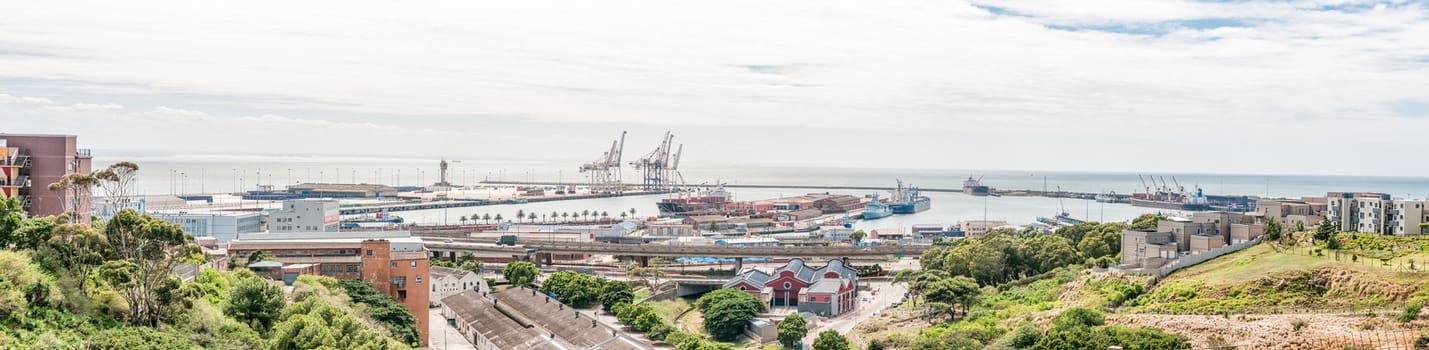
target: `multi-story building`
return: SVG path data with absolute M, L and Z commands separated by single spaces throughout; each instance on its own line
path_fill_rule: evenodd
M 796 307 L 801 312 L 809 312 L 826 317 L 841 315 L 857 307 L 857 283 L 858 279 L 856 271 L 839 259 L 830 260 L 826 266 L 818 268 L 807 266 L 802 258 L 793 258 L 785 265 L 769 273 L 754 269 L 746 270 L 725 283 L 722 287 L 739 289 L 750 293 L 764 300 L 771 307 Z
M 1383 213 L 1388 210 L 1383 206 L 1391 200 L 1390 194 L 1365 192 L 1329 192 L 1327 196 L 1327 207 L 1325 216 L 1342 231 L 1369 233 L 1383 233 L 1387 224 L 1383 218 Z
M 1171 260 L 1175 259 L 1179 256 L 1178 252 L 1177 243 L 1173 241 L 1172 233 L 1134 230 L 1126 230 L 1122 232 L 1121 248 L 1122 264 L 1125 265 L 1146 268 L 1154 268 L 1162 266 Z
M 29 215 L 34 216 L 58 215 L 72 210 L 81 213 L 89 213 L 93 210 L 90 191 L 82 191 L 77 198 L 71 191 L 50 191 L 49 184 L 60 182 L 65 175 L 91 172 L 92 155 L 89 149 L 77 148 L 76 135 L 52 135 L 0 134 L 0 199 L 17 197 Z M 81 220 L 88 221 L 89 215 L 81 215 Z
M 490 292 L 489 287 L 484 279 L 474 272 L 460 269 L 437 266 L 431 267 L 429 301 L 432 307 L 438 306 L 441 300 L 449 296 L 466 291 Z
M 1429 200 L 1421 199 L 1417 200 L 1396 200 L 1393 204 L 1393 209 L 1389 211 L 1390 233 L 1398 235 L 1424 234 L 1429 233 L 1429 227 L 1425 227 L 1429 222 L 1429 207 Z
M 231 240 L 240 238 L 245 234 L 254 234 L 263 232 L 263 216 L 261 212 L 241 211 L 224 211 L 222 212 L 154 212 L 148 213 L 153 217 L 179 225 L 183 228 L 185 232 L 196 237 L 212 237 L 219 243 L 225 243 Z
M 269 214 L 268 231 L 273 232 L 338 232 L 341 224 L 339 203 L 335 200 L 309 199 L 284 200 L 281 210 Z
M 288 191 L 293 195 L 302 198 L 397 198 L 397 190 L 389 186 L 377 184 L 330 184 L 308 183 L 289 186 Z
M 967 238 L 982 238 L 989 232 L 992 230 L 1009 225 L 1007 221 L 999 220 L 964 220 L 959 223 L 960 230 L 964 232 Z
M 387 231 L 383 232 L 304 232 L 251 234 L 227 243 L 227 252 L 237 263 L 247 265 L 247 258 L 255 252 L 260 251 L 275 256 L 274 262 L 282 264 L 282 279 L 294 278 L 299 274 L 309 273 L 343 279 L 362 280 L 402 304 L 414 315 L 424 344 L 428 338 L 430 278 L 429 254 L 420 238 L 412 237 L 409 232 Z

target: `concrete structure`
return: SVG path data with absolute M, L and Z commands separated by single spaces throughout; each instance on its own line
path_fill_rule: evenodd
M 195 237 L 212 237 L 220 244 L 239 238 L 243 235 L 263 232 L 263 214 L 259 212 L 246 211 L 216 212 L 154 212 L 148 213 L 153 217 L 179 225 L 183 228 L 185 232 Z
M 599 349 L 612 350 L 645 350 L 654 348 L 623 332 L 600 323 L 592 313 L 570 308 L 533 289 L 523 288 L 514 288 L 502 292 L 490 293 L 467 291 L 442 299 L 442 314 L 479 350 L 535 349 L 542 350 Z
M 1232 228 L 1237 225 L 1247 225 L 1247 234 L 1250 226 L 1261 226 L 1254 215 L 1224 212 L 1195 212 L 1189 218 L 1171 217 L 1158 222 L 1157 232 L 1166 232 L 1171 234 L 1172 240 L 1176 244 L 1178 252 L 1189 253 L 1203 252 L 1208 249 L 1197 249 L 1190 244 L 1196 236 L 1214 237 L 1220 240 L 1219 244 L 1208 243 L 1205 238 L 1196 238 L 1205 243 L 1195 247 L 1222 246 L 1232 241 Z
M 283 271 L 283 279 L 303 273 L 309 268 L 316 268 L 318 275 L 363 281 L 402 304 L 416 317 L 423 344 L 427 342 L 430 280 L 429 254 L 420 238 L 411 237 L 409 232 L 388 231 L 384 232 L 314 232 L 251 234 L 228 242 L 228 254 L 238 263 L 247 265 L 247 258 L 257 250 L 275 256 L 275 261 L 284 264 L 302 266 L 292 271 Z
M 1253 240 L 1257 237 L 1264 235 L 1264 224 L 1231 224 L 1231 244 L 1236 244 Z
M 699 236 L 699 235 L 692 225 L 680 223 L 678 224 L 647 224 L 646 236 L 669 237 L 684 237 Z
M 758 343 L 767 343 L 777 341 L 777 324 L 768 319 L 761 319 L 758 318 L 750 320 L 743 334 Z
M 69 191 L 51 191 L 48 185 L 59 182 L 66 175 L 76 173 L 90 173 L 92 158 L 90 150 L 77 147 L 77 135 L 0 134 L 0 199 L 18 198 L 26 212 L 32 216 L 43 216 L 58 215 L 71 210 L 86 214 L 93 211 L 91 189 L 80 190 L 77 196 Z M 88 222 L 90 215 L 81 215 L 82 222 Z
M 1172 234 L 1168 232 L 1161 232 L 1130 230 L 1125 230 L 1122 234 L 1121 248 L 1122 264 L 1125 265 L 1146 268 L 1155 268 L 1164 265 L 1169 261 L 1178 257 L 1177 243 L 1173 241 Z
M 1429 200 L 1422 200 L 1396 200 L 1393 205 L 1393 209 L 1389 213 L 1390 233 L 1398 235 L 1424 234 L 1429 233 L 1429 227 L 1424 226 L 1429 222 L 1429 206 Z
M 335 200 L 302 199 L 284 201 L 281 209 L 270 214 L 268 228 L 270 232 L 338 232 L 341 224 L 339 203 Z
M 474 272 L 452 268 L 433 266 L 431 269 L 429 301 L 432 306 L 438 306 L 441 300 L 449 296 L 466 291 L 490 292 L 489 287 L 484 279 Z
M 1194 235 L 1189 238 L 1190 253 L 1194 254 L 1224 247 L 1226 243 L 1222 236 Z
M 804 259 L 794 258 L 785 265 L 769 273 L 754 269 L 744 271 L 725 283 L 723 288 L 736 288 L 751 293 L 768 303 L 769 307 L 797 307 L 800 312 L 808 312 L 825 317 L 841 315 L 857 307 L 857 283 L 858 279 L 856 271 L 839 259 L 832 259 L 825 267 L 815 268 L 806 265 Z
M 289 186 L 288 192 L 302 198 L 396 198 L 398 193 L 396 189 L 389 186 L 376 184 L 339 184 L 307 183 Z
M 960 230 L 964 232 L 967 238 L 982 238 L 990 231 L 1004 226 L 1008 226 L 1008 222 L 1001 220 L 964 220 L 959 223 Z

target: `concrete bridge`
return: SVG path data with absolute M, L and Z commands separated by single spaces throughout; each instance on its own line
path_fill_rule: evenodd
M 923 251 L 934 248 L 930 245 L 896 245 L 863 247 L 849 246 L 747 246 L 701 245 L 629 244 L 594 243 L 528 242 L 515 246 L 505 246 L 462 239 L 424 238 L 425 244 L 434 257 L 453 258 L 464 252 L 476 252 L 509 254 L 518 260 L 531 260 L 537 263 L 550 263 L 552 254 L 583 254 L 628 256 L 637 258 L 642 266 L 648 266 L 648 257 L 699 257 L 734 258 L 736 270 L 742 267 L 742 259 L 748 257 L 799 257 L 806 258 L 815 257 L 832 258 L 883 257 L 895 255 L 921 255 Z

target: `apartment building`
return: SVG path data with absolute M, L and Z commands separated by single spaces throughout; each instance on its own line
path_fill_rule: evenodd
M 1393 207 L 1389 212 L 1389 217 L 1390 233 L 1397 235 L 1425 234 L 1429 232 L 1429 214 L 1429 207 L 1429 200 L 1420 199 L 1418 200 L 1398 200 L 1393 203 Z
M 32 216 L 43 216 L 58 215 L 72 210 L 81 213 L 89 213 L 93 210 L 92 197 L 86 190 L 71 201 L 73 194 L 67 191 L 50 191 L 49 184 L 60 182 L 65 175 L 91 172 L 92 155 L 90 149 L 77 148 L 77 135 L 65 135 L 0 134 L 0 199 L 18 198 L 26 212 Z M 81 219 L 87 222 L 89 215 L 81 215 Z

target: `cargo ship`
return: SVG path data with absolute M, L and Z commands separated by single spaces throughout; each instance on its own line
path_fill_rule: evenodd
M 921 196 L 919 189 L 913 186 L 909 186 L 905 187 L 899 179 L 898 186 L 894 191 L 892 200 L 888 206 L 894 214 L 908 214 L 920 212 L 930 209 L 931 205 L 931 199 L 925 196 Z
M 1129 201 L 1134 206 L 1164 209 L 1186 211 L 1206 211 L 1212 209 L 1210 202 L 1204 194 L 1202 189 L 1197 187 L 1193 194 L 1187 195 L 1184 188 L 1179 185 L 1177 180 L 1174 188 L 1162 179 L 1162 183 L 1157 185 L 1154 192 L 1151 187 L 1147 186 L 1143 177 L 1142 181 L 1146 192 L 1133 194 Z M 1152 183 L 1156 185 L 1156 180 L 1153 176 Z
M 660 214 L 665 216 L 676 215 L 722 215 L 726 213 L 726 205 L 732 202 L 732 194 L 724 189 L 723 186 L 717 186 L 712 189 L 693 192 L 681 192 L 677 197 L 664 199 L 657 203 Z
M 962 192 L 967 195 L 980 196 L 988 196 L 990 193 L 990 187 L 980 184 L 981 176 L 975 179 L 970 176 L 963 184 Z
M 865 207 L 863 213 L 863 219 L 867 220 L 878 219 L 892 215 L 892 210 L 889 205 L 880 202 L 879 198 L 877 193 L 873 194 L 872 199 Z

